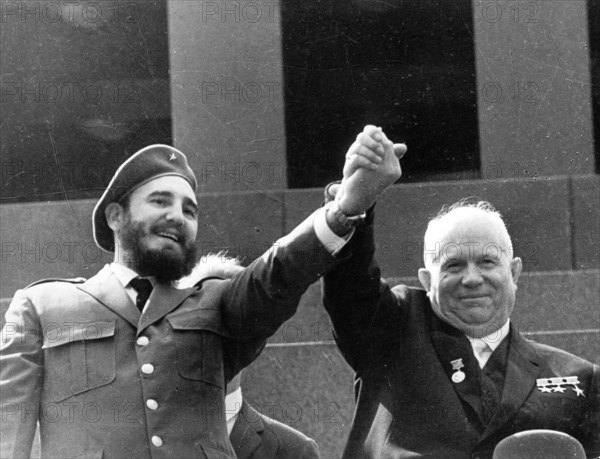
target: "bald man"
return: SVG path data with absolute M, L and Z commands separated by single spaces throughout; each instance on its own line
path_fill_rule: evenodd
M 391 288 L 382 280 L 376 259 L 373 234 L 374 208 L 355 227 L 349 241 L 339 254 L 341 262 L 322 279 L 324 304 L 332 320 L 336 342 L 356 374 L 356 410 L 343 458 L 491 458 L 495 447 L 502 439 L 514 433 L 531 429 L 554 429 L 571 435 L 583 444 L 589 457 L 600 456 L 600 371 L 598 366 L 561 350 L 526 340 L 510 322 L 522 261 L 513 255 L 511 239 L 501 216 L 489 203 L 464 200 L 444 209 L 429 223 L 424 240 L 424 267 L 417 272 L 423 290 L 402 285 Z M 350 147 L 346 161 L 365 160 L 375 154 L 390 154 L 372 147 L 374 138 Z M 346 173 L 341 184 L 327 188 L 327 200 L 333 200 L 355 176 Z
M 243 399 L 242 390 L 240 384 L 241 372 L 227 385 L 226 408 L 227 427 L 232 445 L 238 459 L 319 459 L 319 449 L 315 441 L 302 433 L 276 420 L 270 418 L 258 412 Z

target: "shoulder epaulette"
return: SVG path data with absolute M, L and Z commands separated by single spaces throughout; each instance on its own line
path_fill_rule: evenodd
M 205 281 L 212 280 L 225 280 L 225 278 L 224 277 L 216 276 L 209 276 L 201 279 L 195 284 L 194 283 L 194 288 L 200 289 Z
M 82 277 L 79 277 L 75 278 L 48 278 L 39 280 L 32 283 L 25 287 L 25 288 L 29 288 L 40 284 L 54 282 L 64 282 L 77 284 L 85 282 L 87 279 Z

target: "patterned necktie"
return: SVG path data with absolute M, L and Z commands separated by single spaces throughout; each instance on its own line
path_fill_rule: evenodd
M 152 291 L 153 287 L 150 281 L 146 278 L 136 277 L 130 281 L 129 285 L 134 288 L 137 292 L 136 305 L 141 313 Z

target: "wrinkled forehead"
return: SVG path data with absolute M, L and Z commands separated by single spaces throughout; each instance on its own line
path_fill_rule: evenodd
M 512 244 L 504 223 L 497 215 L 486 212 L 479 209 L 466 208 L 456 210 L 431 223 L 427 230 L 424 242 L 424 255 L 425 261 L 442 261 L 449 258 L 466 259 L 477 259 L 484 257 L 501 258 L 505 257 L 512 258 Z
M 449 241 L 440 243 L 436 243 L 433 247 L 426 247 L 426 255 L 429 255 L 434 263 L 442 263 L 448 260 L 475 261 L 483 259 L 491 259 L 495 260 L 505 258 L 510 258 L 510 254 L 509 249 L 505 246 L 493 241 L 482 241 L 473 240 L 469 241 Z

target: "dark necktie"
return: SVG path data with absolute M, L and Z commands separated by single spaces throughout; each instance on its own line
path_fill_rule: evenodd
M 499 375 L 491 373 L 484 368 L 481 373 L 481 397 L 483 417 L 485 425 L 489 424 L 492 418 L 496 413 L 501 396 L 499 392 L 501 385 L 501 381 L 497 380 Z
M 153 287 L 150 281 L 146 278 L 136 277 L 130 281 L 129 285 L 134 288 L 137 292 L 136 305 L 141 313 L 152 291 Z
M 486 426 L 501 408 L 501 403 L 504 380 L 509 343 L 509 339 L 504 339 L 492 354 L 484 367 L 481 371 L 481 391 L 482 413 Z

